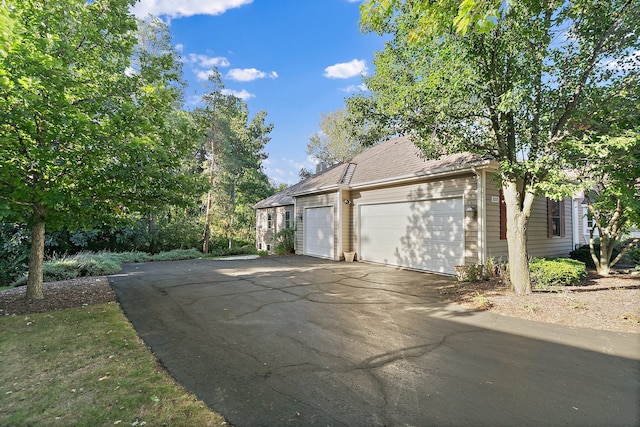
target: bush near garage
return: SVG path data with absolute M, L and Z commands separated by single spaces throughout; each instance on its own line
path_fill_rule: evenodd
M 295 229 L 291 228 L 283 229 L 275 234 L 275 239 L 276 243 L 274 249 L 275 253 L 279 255 L 283 255 L 290 254 L 294 253 Z
M 544 289 L 551 286 L 565 286 L 576 285 L 587 276 L 587 271 L 584 263 L 573 259 L 565 258 L 533 258 L 530 263 L 530 268 L 532 287 L 539 289 Z

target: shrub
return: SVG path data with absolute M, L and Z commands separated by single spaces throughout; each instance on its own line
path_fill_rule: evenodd
M 105 255 L 80 253 L 73 256 L 73 257 L 77 262 L 77 268 L 80 276 L 99 276 L 115 274 L 121 270 L 121 263 L 117 260 Z
M 25 273 L 28 267 L 30 244 L 30 235 L 23 224 L 18 224 L 4 223 L 0 222 L 0 286 L 8 285 Z
M 579 261 L 583 263 L 589 268 L 595 268 L 595 265 L 591 256 L 589 247 L 588 245 L 584 245 L 570 252 L 569 256 L 571 259 Z M 615 246 L 612 252 L 611 260 L 615 259 L 620 252 L 617 246 Z M 596 243 L 594 246 L 595 253 L 597 257 L 599 257 L 600 251 L 600 244 Z
M 167 261 L 180 260 L 200 258 L 204 255 L 196 249 L 178 249 L 166 252 L 162 252 L 155 255 L 151 256 L 151 261 Z
M 456 272 L 457 280 L 463 282 L 476 282 L 482 280 L 485 278 L 483 270 L 484 270 L 484 265 L 472 264 L 474 265 L 456 266 L 454 267 Z
M 578 284 L 587 274 L 586 268 L 583 262 L 566 258 L 551 258 L 547 259 L 541 258 L 533 258 L 530 263 L 531 281 L 533 287 L 542 288 L 550 286 L 564 286 Z
M 294 253 L 295 229 L 291 228 L 286 229 L 282 229 L 274 235 L 276 243 L 274 249 L 275 253 L 279 255 L 284 255 Z
M 257 252 L 260 257 L 267 257 L 268 255 L 268 251 L 264 250 L 261 250 L 257 251 Z
M 74 255 L 56 258 L 46 261 L 43 266 L 43 281 L 49 281 L 66 280 L 81 276 L 98 276 L 114 274 L 121 270 L 121 263 L 105 254 L 94 254 L 86 252 L 82 252 Z
M 144 252 L 126 252 L 118 253 L 104 252 L 99 254 L 101 256 L 106 257 L 117 262 L 121 264 L 130 263 L 137 263 L 151 261 L 151 256 Z
M 55 281 L 72 279 L 79 276 L 78 265 L 77 261 L 66 258 L 45 262 L 43 266 L 43 273 L 44 281 Z
M 631 249 L 630 249 L 625 253 L 620 261 L 620 264 L 625 265 L 635 265 L 640 264 L 640 248 L 633 248 Z

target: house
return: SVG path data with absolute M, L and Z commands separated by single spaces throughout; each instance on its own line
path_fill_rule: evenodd
M 490 257 L 507 259 L 506 215 L 499 188 L 493 178 L 499 163 L 478 155 L 463 153 L 444 156 L 437 160 L 425 160 L 409 137 L 400 137 L 379 144 L 359 154 L 350 161 L 336 165 L 256 204 L 258 249 L 272 250 L 274 233 L 284 227 L 295 227 L 295 253 L 337 260 L 344 259 L 344 252 L 355 252 L 357 260 L 449 274 L 454 274 L 454 266 L 481 263 Z M 574 215 L 571 200 L 556 202 L 539 197 L 534 203 L 528 230 L 528 249 L 531 256 L 566 256 L 574 247 Z
M 264 199 L 253 206 L 256 211 L 256 245 L 258 250 L 265 251 L 272 254 L 274 251 L 276 234 L 282 230 L 294 227 L 294 201 L 293 197 L 289 195 L 287 190 Z

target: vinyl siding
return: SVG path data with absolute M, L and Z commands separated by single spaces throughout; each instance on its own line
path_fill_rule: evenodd
M 350 204 L 346 204 L 342 201 L 342 223 L 342 252 L 348 252 L 355 251 L 355 246 L 353 246 L 353 241 L 352 237 L 355 233 L 353 220 L 354 212 L 353 214 L 354 206 L 352 196 L 350 191 L 344 191 L 342 197 L 350 201 Z M 344 258 L 341 252 L 337 254 L 342 258 Z M 338 248 L 339 252 L 340 248 Z
M 476 186 L 477 181 L 475 175 L 469 174 L 459 177 L 445 178 L 400 186 L 392 186 L 361 190 L 351 190 L 350 239 L 349 246 L 355 251 L 359 246 L 358 237 L 356 231 L 358 227 L 358 206 L 364 204 L 387 203 L 437 199 L 457 197 L 462 197 L 464 206 L 470 204 L 477 205 Z M 476 214 L 464 212 L 464 252 L 465 264 L 477 264 L 478 247 L 477 242 L 478 224 Z
M 337 209 L 336 211 L 337 196 L 336 192 L 332 192 L 318 195 L 302 196 L 296 197 L 296 207 L 295 218 L 304 217 L 304 212 L 305 208 L 314 207 L 330 206 L 333 207 L 334 218 L 338 219 Z M 296 254 L 304 254 L 304 224 L 298 221 L 297 223 L 296 232 L 295 250 Z M 338 234 L 336 221 L 334 221 L 334 253 L 333 258 L 337 260 L 340 257 L 337 239 Z
M 528 227 L 528 252 L 531 257 L 566 257 L 573 248 L 572 225 L 572 202 L 570 198 L 564 200 L 564 219 L 565 237 L 547 237 L 547 202 L 545 197 L 538 197 L 534 201 Z M 499 202 L 495 202 L 499 196 L 499 189 L 489 180 L 486 191 L 487 256 L 506 261 L 508 256 L 507 241 L 500 239 L 500 219 Z

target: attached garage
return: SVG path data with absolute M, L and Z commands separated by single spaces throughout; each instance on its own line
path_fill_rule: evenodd
M 359 259 L 367 261 L 431 271 L 454 274 L 454 266 L 464 264 L 464 217 L 463 198 L 456 198 L 390 203 L 366 204 L 358 206 L 359 250 Z
M 323 207 L 306 208 L 304 211 L 304 254 L 306 255 L 330 258 L 334 258 L 334 215 L 332 206 L 327 206 Z

